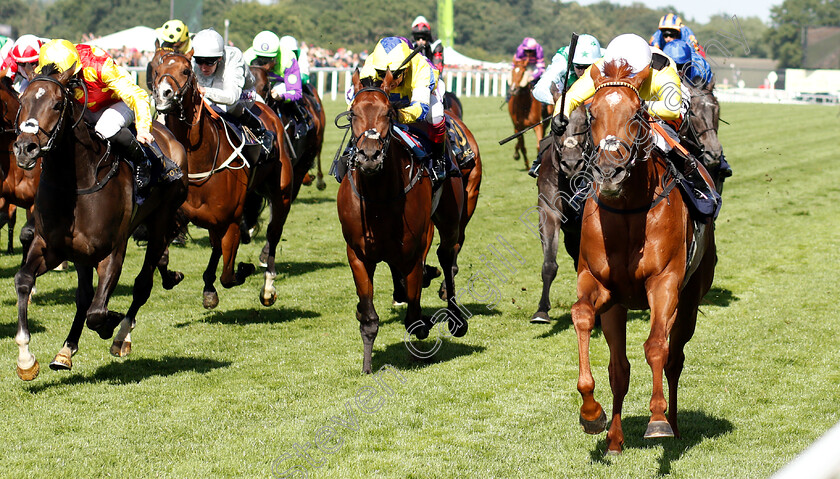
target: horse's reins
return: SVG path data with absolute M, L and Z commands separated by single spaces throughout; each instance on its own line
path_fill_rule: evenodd
M 386 155 L 393 135 L 392 130 L 393 126 L 391 117 L 389 119 L 388 130 L 383 139 L 382 134 L 376 131 L 367 130 L 358 137 L 351 135 L 350 142 L 356 150 L 358 148 L 357 144 L 363 135 L 369 139 L 374 139 L 379 142 L 382 155 Z M 416 168 L 416 173 L 412 176 L 400 195 L 389 200 L 389 202 L 404 196 L 414 187 L 421 177 L 423 169 L 422 166 Z M 349 170 L 347 175 L 352 189 L 355 195 L 362 201 L 366 201 L 368 199 L 359 192 L 354 180 L 353 173 L 355 169 L 355 161 L 351 158 L 348 167 Z M 387 93 L 379 87 L 369 86 L 359 90 L 356 95 L 365 92 L 376 92 L 383 95 L 388 99 Z M 338 124 L 339 117 L 346 116 L 350 119 L 347 126 L 348 132 L 352 129 L 352 121 L 354 117 L 351 106 L 350 110 L 336 117 L 335 124 L 341 128 Z M 410 153 L 411 163 L 409 166 L 409 173 L 414 169 L 414 156 Z M 420 50 L 415 50 L 414 54 Z M 373 138 L 374 135 L 379 137 Z

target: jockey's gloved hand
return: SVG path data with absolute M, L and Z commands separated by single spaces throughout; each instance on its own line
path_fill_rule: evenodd
M 551 123 L 551 130 L 554 135 L 558 137 L 562 136 L 565 132 L 569 121 L 562 113 L 553 117 Z
M 279 83 L 273 87 L 270 92 L 272 97 L 276 100 L 283 100 L 287 91 L 284 83 Z

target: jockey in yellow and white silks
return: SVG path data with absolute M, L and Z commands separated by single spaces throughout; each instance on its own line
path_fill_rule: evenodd
M 592 65 L 577 82 L 572 85 L 567 92 L 565 105 L 562 112 L 558 101 L 551 127 L 553 133 L 560 136 L 564 133 L 568 115 L 594 95 L 596 91 L 590 68 L 598 68 L 602 70 L 605 63 L 613 61 L 624 61 L 632 68 L 634 76 L 650 65 L 650 73 L 638 88 L 638 94 L 654 124 L 653 137 L 656 147 L 666 154 L 691 182 L 699 193 L 708 195 L 709 187 L 696 169 L 696 160 L 681 147 L 671 148 L 680 141 L 677 134 L 681 121 L 682 92 L 680 76 L 673 61 L 658 48 L 649 46 L 644 39 L 634 34 L 618 35 L 608 46 L 604 57 Z M 671 138 L 666 139 L 663 135 L 667 135 Z
M 135 167 L 135 179 L 139 188 L 144 189 L 149 183 L 149 163 L 138 142 L 151 145 L 155 142 L 151 132 L 152 119 L 148 94 L 136 84 L 128 71 L 118 66 L 106 52 L 94 46 L 80 44 L 76 46 L 67 40 L 57 39 L 45 43 L 40 50 L 37 72 L 42 74 L 52 66 L 61 73 L 74 68 L 76 76 L 85 83 L 86 91 L 78 87 L 74 91 L 74 98 L 80 103 L 86 101 L 85 119 L 95 124 L 95 131 L 121 148 L 122 152 Z M 165 181 L 174 181 L 182 176 L 177 166 L 166 158 L 161 158 L 164 163 L 164 177 Z M 134 123 L 137 131 L 136 140 L 127 127 Z
M 437 181 L 446 177 L 447 170 L 455 174 L 451 167 L 451 162 L 446 156 L 446 131 L 444 114 L 442 85 L 438 81 L 438 72 L 421 53 L 413 54 L 406 39 L 398 37 L 386 37 L 379 41 L 373 51 L 367 58 L 360 72 L 360 78 L 370 78 L 376 81 L 381 81 L 389 69 L 395 78 L 402 78 L 402 82 L 395 88 L 390 91 L 390 102 L 408 100 L 408 105 L 397 110 L 399 123 L 420 125 L 425 121 L 425 130 L 433 145 L 431 170 Z M 411 55 L 410 61 L 404 61 Z

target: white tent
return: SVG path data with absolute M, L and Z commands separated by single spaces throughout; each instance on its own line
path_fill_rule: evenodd
M 500 69 L 509 68 L 510 64 L 502 62 L 502 63 L 487 62 L 470 58 L 458 52 L 453 47 L 444 47 L 444 61 L 445 65 L 449 66 L 478 67 L 494 69 Z
M 125 47 L 137 49 L 139 51 L 153 51 L 155 47 L 155 41 L 157 37 L 154 29 L 143 26 L 139 26 L 121 31 L 95 39 L 85 43 L 94 45 L 106 50 L 113 49 L 121 49 Z

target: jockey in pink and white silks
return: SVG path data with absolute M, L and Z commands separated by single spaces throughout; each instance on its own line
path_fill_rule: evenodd
M 534 71 L 533 76 L 534 80 L 538 80 L 546 69 L 543 48 L 536 40 L 530 37 L 526 37 L 518 47 L 513 57 L 514 62 L 524 59 L 528 59 L 528 66 L 534 66 Z

